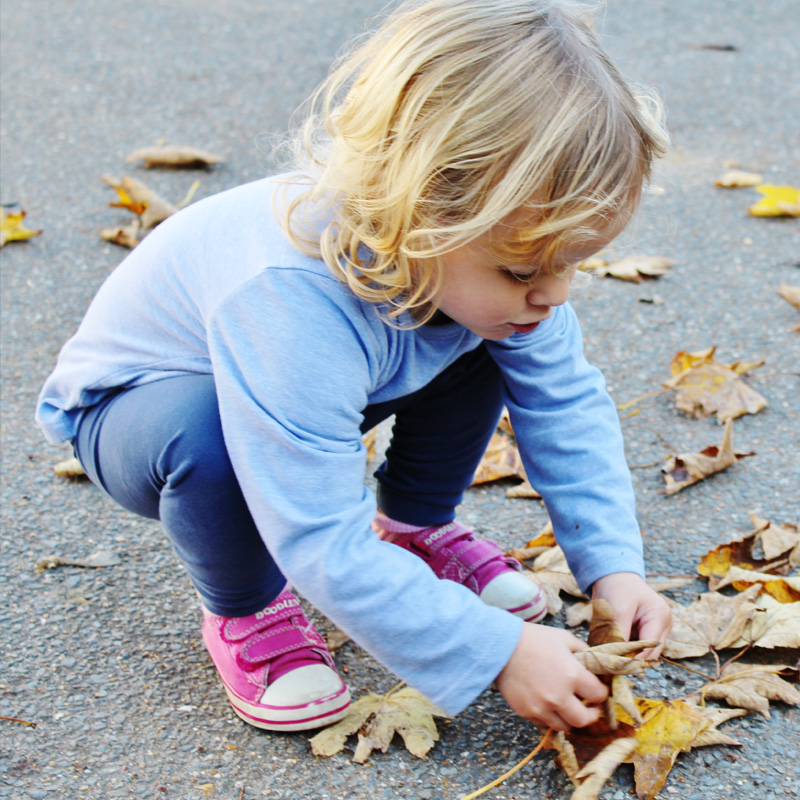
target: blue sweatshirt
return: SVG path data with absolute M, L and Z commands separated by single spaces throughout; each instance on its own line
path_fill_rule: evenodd
M 482 340 L 457 323 L 400 330 L 383 323 L 376 305 L 358 299 L 320 260 L 302 255 L 290 244 L 271 212 L 275 184 L 267 178 L 200 201 L 160 224 L 104 282 L 75 335 L 66 343 L 40 395 L 36 418 L 51 443 L 72 440 L 80 411 L 113 390 L 189 373 L 214 374 L 226 446 L 249 508 L 270 553 L 295 588 L 378 660 L 449 713 L 458 713 L 492 682 L 514 652 L 523 624 L 515 615 L 484 604 L 465 587 L 438 579 L 420 558 L 380 539 L 369 529 L 377 504 L 364 483 L 366 453 L 359 433 L 365 407 L 419 390 Z M 504 376 L 506 402 L 529 477 L 543 497 L 573 573 L 583 590 L 603 575 L 623 571 L 643 574 L 642 546 L 617 414 L 598 371 L 584 360 L 579 324 L 571 307 L 565 303 L 533 332 L 486 344 Z

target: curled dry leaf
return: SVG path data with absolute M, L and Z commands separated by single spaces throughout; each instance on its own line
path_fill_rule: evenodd
M 547 598 L 549 614 L 554 615 L 560 611 L 563 605 L 560 595 L 561 590 L 576 597 L 584 597 L 568 566 L 565 555 L 559 546 L 548 549 L 534 560 L 531 571 L 525 573 L 526 576 L 538 582 L 544 590 Z
M 784 284 L 779 287 L 777 291 L 779 295 L 796 309 L 800 312 L 800 287 L 793 286 Z
M 136 218 L 128 225 L 102 229 L 99 234 L 102 239 L 118 245 L 132 249 L 136 247 L 139 242 L 139 236 L 142 226 L 140 219 Z
M 702 697 L 725 700 L 729 705 L 758 713 L 770 719 L 769 700 L 777 700 L 793 705 L 800 705 L 800 691 L 781 677 L 781 674 L 792 670 L 787 665 L 760 665 L 739 662 L 730 664 L 724 668 L 719 679 L 703 686 Z
M 58 477 L 75 478 L 85 477 L 86 474 L 79 460 L 75 457 L 61 461 L 54 465 L 53 470 Z
M 763 183 L 763 177 L 759 174 L 738 169 L 726 170 L 713 184 L 718 187 L 727 188 L 741 188 L 758 186 Z
M 710 445 L 698 453 L 682 454 L 670 457 L 661 469 L 666 485 L 664 490 L 667 495 L 671 495 L 735 464 L 743 458 L 755 455 L 755 452 L 743 453 L 734 452 L 732 443 L 733 427 L 733 420 L 729 418 L 726 423 L 721 447 Z
M 333 651 L 340 648 L 351 640 L 349 636 L 339 628 L 335 627 L 325 633 L 325 640 L 329 651 Z
M 733 566 L 770 574 L 785 574 L 800 558 L 800 530 L 794 525 L 774 525 L 751 513 L 751 519 L 756 529 L 740 538 L 712 549 L 701 558 L 698 567 L 698 574 L 709 578 L 709 589 L 715 591 Z M 756 548 L 760 548 L 763 558 L 756 555 Z
M 760 587 L 760 592 L 769 594 L 781 603 L 794 603 L 800 601 L 800 576 L 782 576 L 756 571 L 742 567 L 732 566 L 722 580 L 717 584 L 717 589 L 731 585 L 738 591 L 742 591 L 754 586 Z
M 741 638 L 748 624 L 756 613 L 755 599 L 759 593 L 759 588 L 755 586 L 731 598 L 715 592 L 702 594 L 697 601 L 687 607 L 667 599 L 673 611 L 673 626 L 665 644 L 664 655 L 669 658 L 684 658 L 702 656 L 714 649 L 718 650 L 734 646 Z
M 714 347 L 695 353 L 680 352 L 674 357 L 671 366 L 672 377 L 661 385 L 667 388 L 677 390 L 676 406 L 696 417 L 715 415 L 720 423 L 748 413 L 754 414 L 766 407 L 766 400 L 757 392 L 742 382 L 739 376 L 765 362 L 736 362 L 730 365 L 724 365 L 714 359 Z
M 588 763 L 578 770 L 572 778 L 577 787 L 571 796 L 570 800 L 595 800 L 602 788 L 620 764 L 627 762 L 633 754 L 639 744 L 634 737 L 624 737 L 613 741 L 607 745 Z
M 160 167 L 177 168 L 206 168 L 222 162 L 223 158 L 211 152 L 197 148 L 186 146 L 157 145 L 138 149 L 129 155 L 125 160 L 129 162 L 144 161 L 146 168 Z
M 610 263 L 598 258 L 589 259 L 585 263 L 584 271 L 590 270 L 600 277 L 610 276 L 622 280 L 639 283 L 645 278 L 657 278 L 668 273 L 670 268 L 675 262 L 671 259 L 654 256 L 629 256 Z
M 41 234 L 42 230 L 34 230 L 26 228 L 23 223 L 26 212 L 23 210 L 16 212 L 3 212 L 0 221 L 0 247 L 10 242 L 26 241 Z
M 119 180 L 103 175 L 102 180 L 108 185 L 117 191 L 119 202 L 109 204 L 113 207 L 126 208 L 140 217 L 142 229 L 146 231 L 154 227 L 189 203 L 199 184 L 195 182 L 182 202 L 176 205 L 167 201 L 142 182 L 130 177 L 126 176 Z
M 758 217 L 774 217 L 785 216 L 796 217 L 800 216 L 800 191 L 796 187 L 771 185 L 766 184 L 755 187 L 757 191 L 763 195 L 762 199 L 748 209 L 750 215 Z
M 342 750 L 348 737 L 358 732 L 358 743 L 353 761 L 363 764 L 375 748 L 387 752 L 395 732 L 401 735 L 408 751 L 419 758 L 425 758 L 430 749 L 439 737 L 433 716 L 446 717 L 444 713 L 416 690 L 406 687 L 386 695 L 368 694 L 354 702 L 342 720 L 324 729 L 310 740 L 313 755 L 328 757 Z
M 101 568 L 110 566 L 114 566 L 121 563 L 120 558 L 113 552 L 106 550 L 97 550 L 91 554 L 85 559 L 71 559 L 65 558 L 55 555 L 51 555 L 39 560 L 36 565 L 35 570 L 38 573 L 48 569 L 54 569 L 61 566 L 73 566 L 87 568 Z
M 654 664 L 632 657 L 631 654 L 635 654 L 658 645 L 658 640 L 643 640 L 628 642 L 610 642 L 578 651 L 573 654 L 584 667 L 594 674 L 599 675 L 631 675 L 643 673 Z
M 528 542 L 523 548 L 512 548 L 508 554 L 520 561 L 526 561 L 537 557 L 543 553 L 557 546 L 551 521 L 548 521 L 539 534 Z
M 768 595 L 763 595 L 758 598 L 756 610 L 750 622 L 745 628 L 741 636 L 732 646 L 737 647 L 749 645 L 765 649 L 771 649 L 779 647 L 794 648 L 800 648 L 800 603 L 781 603 Z

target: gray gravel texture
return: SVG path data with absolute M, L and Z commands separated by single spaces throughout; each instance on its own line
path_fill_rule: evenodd
M 351 763 L 352 749 L 325 761 L 311 756 L 306 734 L 281 736 L 250 729 L 231 713 L 199 636 L 199 613 L 188 581 L 157 526 L 113 507 L 89 483 L 56 478 L 51 467 L 70 452 L 45 444 L 32 420 L 35 397 L 63 341 L 74 330 L 98 285 L 125 253 L 98 238 L 97 230 L 126 220 L 99 175 L 134 174 L 176 202 L 197 176 L 202 197 L 260 176 L 273 169 L 266 135 L 285 132 L 289 114 L 323 76 L 334 54 L 381 6 L 380 0 L 298 0 L 294 3 L 196 0 L 20 0 L 2 4 L 2 203 L 18 202 L 43 236 L 2 249 L 2 442 L 3 500 L 0 715 L 36 722 L 37 728 L 0 720 L 0 798 L 205 798 L 269 798 L 364 798 L 368 800 L 460 798 L 498 776 L 525 755 L 539 739 L 536 729 L 512 715 L 496 692 L 488 691 L 460 717 L 441 725 L 441 740 L 424 762 L 395 746 L 361 766 Z M 655 253 L 677 259 L 671 275 L 638 285 L 601 278 L 576 296 L 590 358 L 606 372 L 613 395 L 621 403 L 658 388 L 676 351 L 717 346 L 720 360 L 766 360 L 746 381 L 770 401 L 766 411 L 737 421 L 735 447 L 758 455 L 674 497 L 665 497 L 657 462 L 671 451 L 691 452 L 722 441 L 719 425 L 677 412 L 668 393 L 641 402 L 635 417 L 621 411 L 630 461 L 635 479 L 650 571 L 692 575 L 698 557 L 710 547 L 749 531 L 748 509 L 781 523 L 797 519 L 800 470 L 800 343 L 797 312 L 774 294 L 779 284 L 800 284 L 798 221 L 753 219 L 745 211 L 757 194 L 752 190 L 725 191 L 711 186 L 727 158 L 764 173 L 766 182 L 800 185 L 798 50 L 800 7 L 796 0 L 612 0 L 598 20 L 606 45 L 628 76 L 657 86 L 666 101 L 674 143 L 636 225 L 614 248 L 616 255 Z M 661 795 L 681 800 L 762 799 L 797 796 L 800 712 L 776 702 L 769 720 L 753 714 L 722 727 L 742 743 L 742 748 L 705 748 L 680 757 Z M 520 545 L 546 521 L 544 509 L 534 501 L 508 500 L 498 486 L 470 491 L 461 516 L 506 546 Z M 226 164 L 207 172 L 148 172 L 123 160 L 131 150 L 162 139 L 209 148 L 226 156 Z M 540 756 L 486 797 L 568 799 L 572 788 L 548 756 Z M 351 642 L 335 656 L 356 694 L 392 687 L 393 677 Z M 643 695 L 678 697 L 701 684 L 696 675 L 665 665 L 636 686 Z M 44 554 L 83 558 L 99 548 L 115 551 L 122 563 L 96 571 L 67 566 L 39 574 L 33 568 Z M 631 795 L 632 771 L 623 766 L 600 796 L 617 800 Z M 674 597 L 688 603 L 705 587 L 699 579 Z M 775 651 L 763 660 L 794 663 L 797 652 Z M 700 671 L 714 670 L 709 657 L 689 662 Z

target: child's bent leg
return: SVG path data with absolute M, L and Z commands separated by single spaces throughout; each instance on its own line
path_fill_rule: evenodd
M 260 538 L 236 479 L 223 439 L 213 377 L 189 376 L 168 379 L 118 393 L 85 413 L 74 446 L 89 476 L 121 505 L 143 516 L 160 519 L 202 599 L 204 607 L 203 638 L 235 712 L 251 725 L 272 730 L 303 730 L 333 723 L 344 715 L 351 699 L 322 638 L 309 622 Z
M 227 616 L 243 616 L 260 610 L 282 591 L 286 582 L 267 550 L 255 526 L 235 477 L 223 440 L 213 376 L 180 376 L 125 390 L 90 409 L 83 417 L 75 444 L 76 452 L 92 480 L 124 507 L 144 516 L 160 520 L 208 611 Z
M 396 417 L 391 445 L 386 454 L 386 461 L 377 472 L 380 510 L 373 527 L 380 536 L 422 557 L 440 578 L 450 579 L 468 587 L 488 604 L 503 608 L 531 623 L 538 621 L 547 613 L 546 598 L 541 586 L 520 574 L 518 562 L 505 556 L 493 542 L 475 538 L 473 532 L 454 520 L 455 511 L 472 479 L 497 423 L 502 407 L 502 383 L 499 370 L 484 346 L 480 347 L 460 359 L 422 391 L 401 400 L 392 411 Z M 368 422 L 379 407 L 372 407 L 365 416 Z

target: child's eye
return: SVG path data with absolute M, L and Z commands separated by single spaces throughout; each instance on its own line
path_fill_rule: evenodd
M 524 272 L 515 272 L 512 270 L 505 268 L 501 268 L 501 274 L 509 280 L 514 282 L 527 284 L 532 282 L 536 275 L 536 273 Z

